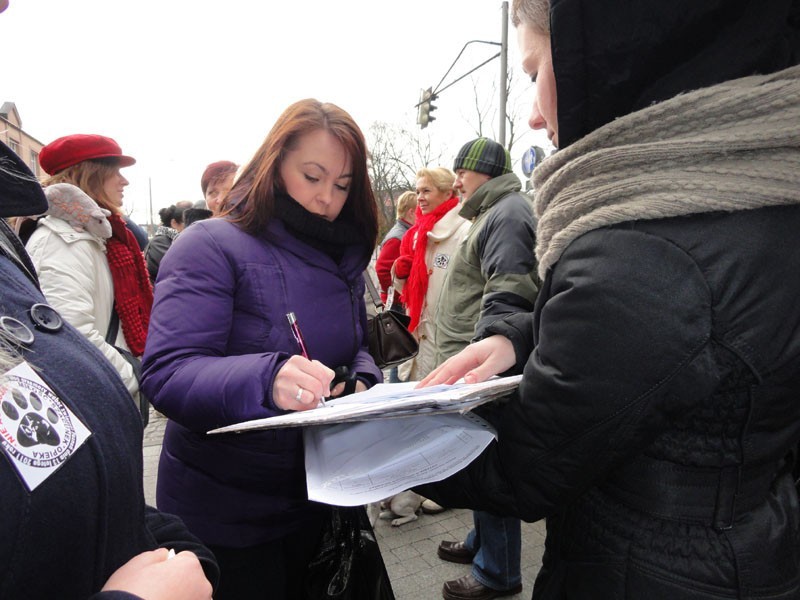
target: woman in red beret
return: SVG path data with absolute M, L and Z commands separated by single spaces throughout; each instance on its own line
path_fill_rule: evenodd
M 61 315 L 91 341 L 116 368 L 134 399 L 138 399 L 138 382 L 134 368 L 119 350 L 126 351 L 137 358 L 143 354 L 153 296 L 141 249 L 132 232 L 126 227 L 122 212 L 123 190 L 129 184 L 119 169 L 135 164 L 135 159 L 122 154 L 121 148 L 113 139 L 98 135 L 76 134 L 59 138 L 43 148 L 40 154 L 40 164 L 49 177 L 44 183 L 50 206 L 46 217 L 39 220 L 26 245 L 36 267 L 44 294 Z

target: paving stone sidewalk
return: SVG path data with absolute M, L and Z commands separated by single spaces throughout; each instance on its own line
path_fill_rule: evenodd
M 463 540 L 472 527 L 472 516 L 469 510 L 454 509 L 435 515 L 421 515 L 418 520 L 395 528 L 388 521 L 380 520 L 376 523 L 375 530 L 397 600 L 440 600 L 443 581 L 461 577 L 469 572 L 469 566 L 449 563 L 438 558 L 435 550 L 442 539 Z M 530 598 L 533 582 L 540 567 L 544 541 L 544 523 L 522 524 L 522 566 L 523 592 L 507 598 L 519 600 Z M 145 429 L 143 455 L 144 459 L 144 489 L 147 502 L 155 505 L 155 490 L 157 474 L 157 466 L 166 419 L 151 409 L 150 425 Z

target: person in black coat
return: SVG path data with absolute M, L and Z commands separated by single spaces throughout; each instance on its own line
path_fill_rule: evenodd
M 640 599 L 765 598 L 786 600 L 800 598 L 800 512 L 792 470 L 800 432 L 800 249 L 800 2 L 794 0 L 583 2 L 576 0 L 514 0 L 512 10 L 525 70 L 536 82 L 536 96 L 530 126 L 545 130 L 559 149 L 534 170 L 538 271 L 544 282 L 533 312 L 512 316 L 490 325 L 487 335 L 433 371 L 422 385 L 466 379 L 469 383 L 503 372 L 523 374 L 518 401 L 494 409 L 499 439 L 467 468 L 441 483 L 422 486 L 417 491 L 441 503 L 547 522 L 546 547 L 533 598 Z
M 85 599 L 208 600 L 218 577 L 218 569 L 213 555 L 189 532 L 178 518 L 145 505 L 142 475 L 142 426 L 138 411 L 115 369 L 92 344 L 45 303 L 32 262 L 4 218 L 40 214 L 48 207 L 44 193 L 27 167 L 8 147 L 0 143 L 0 290 L 0 496 L 3 500 L 3 515 L 0 519 L 0 599 L 27 600 L 34 598 Z
M 178 235 L 185 228 L 184 217 L 184 211 L 190 209 L 191 204 L 187 202 L 181 202 L 158 210 L 161 224 L 157 229 L 153 237 L 144 249 L 144 255 L 149 277 L 152 284 L 155 284 L 159 267 L 164 255 Z

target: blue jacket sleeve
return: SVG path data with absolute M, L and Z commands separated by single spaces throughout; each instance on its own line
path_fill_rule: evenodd
M 206 577 L 216 590 L 218 584 L 220 572 L 216 559 L 213 554 L 200 540 L 190 533 L 183 522 L 178 516 L 162 512 L 151 506 L 145 506 L 145 513 L 146 525 L 158 548 L 172 549 L 177 553 L 185 551 L 190 551 L 194 553 L 200 562 Z

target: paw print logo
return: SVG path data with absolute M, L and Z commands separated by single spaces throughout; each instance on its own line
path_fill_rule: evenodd
M 18 389 L 13 389 L 11 395 L 13 401 L 5 400 L 0 404 L 0 409 L 4 415 L 3 421 L 17 424 L 16 438 L 20 446 L 27 448 L 39 445 L 57 447 L 61 441 L 61 437 L 55 427 L 59 420 L 59 416 L 52 407 L 45 407 L 41 399 L 35 391 L 31 391 L 28 398 Z
M 50 388 L 28 378 L 12 376 L 0 392 L 0 446 L 14 461 L 29 468 L 38 469 L 52 469 L 67 460 L 79 442 L 71 415 L 62 401 L 54 394 Z

